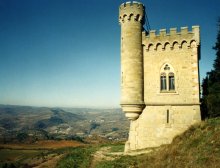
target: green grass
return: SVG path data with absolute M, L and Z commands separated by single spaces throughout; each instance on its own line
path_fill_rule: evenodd
M 110 147 L 109 153 L 110 152 L 123 152 L 124 150 L 124 143 L 115 143 L 113 144 L 108 144 L 92 145 L 85 147 L 81 147 L 73 148 L 69 150 L 67 155 L 58 162 L 57 167 L 58 168 L 86 168 L 90 166 L 92 162 L 93 158 L 93 156 L 92 156 L 95 152 L 103 147 Z
M 34 157 L 41 153 L 43 151 L 39 150 L 22 150 L 6 149 L 0 149 L 0 162 L 11 161 L 16 161 L 20 160 L 24 158 L 29 158 Z
M 118 144 L 114 144 L 109 147 L 111 147 L 110 152 L 124 152 L 124 148 L 125 144 L 124 143 L 120 143 Z
M 103 161 L 99 162 L 96 166 L 96 168 L 128 168 L 129 166 L 133 168 L 138 166 L 138 157 L 136 156 L 123 156 L 119 158 L 112 161 Z
M 31 150 L 13 149 L 0 149 L 0 168 L 4 168 L 11 167 L 9 168 L 16 167 L 22 167 L 24 166 L 23 161 L 37 157 L 42 157 L 43 155 L 44 154 L 48 152 L 45 150 Z
M 90 146 L 91 147 L 79 147 L 71 149 L 67 155 L 58 162 L 57 167 L 58 168 L 85 168 L 89 167 L 89 166 L 92 161 L 92 155 L 97 149 L 97 147 L 95 145 L 94 147 Z

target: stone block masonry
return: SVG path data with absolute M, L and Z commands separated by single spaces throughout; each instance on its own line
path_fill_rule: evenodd
M 200 58 L 199 52 L 200 48 L 200 30 L 199 26 L 193 26 L 190 32 L 187 27 L 181 27 L 179 33 L 176 28 L 172 28 L 168 31 L 165 29 L 160 29 L 158 34 L 155 29 L 147 33 L 143 27 L 145 15 L 145 6 L 137 1 L 131 2 L 123 3 L 119 8 L 119 20 L 121 27 L 121 103 L 122 109 L 125 113 L 126 117 L 131 121 L 130 125 L 129 138 L 125 147 L 125 152 L 151 147 L 156 147 L 161 145 L 170 143 L 175 136 L 185 131 L 191 125 L 201 120 L 200 111 L 199 88 L 199 66 L 198 62 Z

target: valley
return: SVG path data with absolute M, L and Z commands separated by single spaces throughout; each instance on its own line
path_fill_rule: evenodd
M 56 108 L 38 107 L 18 106 L 14 106 L 0 105 L 0 143 L 22 142 L 23 143 L 33 143 L 40 140 L 72 140 L 93 142 L 106 141 L 124 141 L 128 138 L 129 121 L 125 117 L 123 113 L 120 109 L 106 109 L 72 108 Z

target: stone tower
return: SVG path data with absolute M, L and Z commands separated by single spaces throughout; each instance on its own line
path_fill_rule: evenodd
M 175 136 L 183 132 L 191 125 L 201 120 L 200 112 L 199 91 L 199 72 L 198 61 L 200 57 L 200 33 L 199 26 L 193 26 L 192 31 L 188 31 L 188 27 L 182 27 L 179 33 L 176 28 L 171 28 L 168 34 L 167 29 L 161 29 L 158 35 L 154 29 L 147 33 L 143 27 L 145 15 L 145 9 L 143 4 L 134 1 L 121 4 L 119 8 L 119 20 L 121 27 L 121 103 L 122 109 L 125 113 L 126 117 L 130 120 L 129 140 L 126 142 L 125 151 L 154 147 L 170 143 Z
M 143 26 L 144 6 L 139 3 L 135 3 L 131 4 L 127 3 L 120 6 L 120 12 L 121 34 L 121 73 L 122 83 L 121 81 L 122 94 L 121 105 L 123 110 L 126 114 L 126 117 L 131 120 L 137 119 L 145 106 L 144 103 L 144 95 L 143 90 L 144 92 L 143 61 L 142 35 Z

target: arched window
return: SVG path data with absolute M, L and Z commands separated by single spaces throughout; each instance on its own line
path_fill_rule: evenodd
M 175 78 L 174 69 L 168 64 L 164 64 L 161 69 L 160 78 L 160 88 L 161 92 L 174 92 L 175 90 Z
M 170 91 L 175 90 L 175 81 L 174 74 L 175 73 L 171 72 L 169 74 L 169 89 Z
M 164 73 L 162 73 L 160 77 L 161 83 L 161 89 L 162 91 L 166 91 L 167 90 L 166 79 L 166 74 Z

